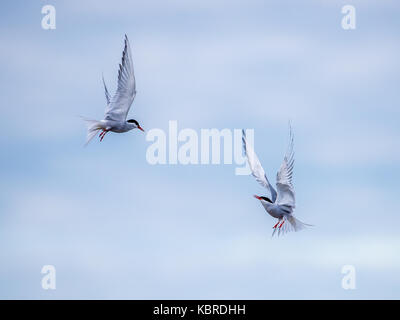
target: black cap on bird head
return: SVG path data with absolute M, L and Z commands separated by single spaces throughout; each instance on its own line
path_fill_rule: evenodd
M 260 196 L 254 195 L 255 198 L 259 200 L 264 200 L 268 202 L 273 203 L 269 198 L 264 196 Z
M 139 125 L 138 121 L 137 121 L 134 119 L 130 119 L 126 121 L 129 123 L 132 123 L 136 125 L 138 129 L 141 129 L 139 130 L 144 131 L 144 129 Z

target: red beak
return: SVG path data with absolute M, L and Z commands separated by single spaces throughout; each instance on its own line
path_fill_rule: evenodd
M 254 196 L 256 199 L 261 200 L 261 197 L 260 197 L 256 195 L 254 195 Z
M 144 132 L 145 130 L 140 126 L 138 126 L 138 130 L 139 129 Z

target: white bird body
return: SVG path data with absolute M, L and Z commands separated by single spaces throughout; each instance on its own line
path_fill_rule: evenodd
M 101 142 L 107 132 L 124 133 L 136 128 L 144 131 L 136 120 L 132 119 L 126 121 L 128 113 L 136 95 L 136 83 L 134 73 L 132 58 L 129 41 L 125 34 L 125 44 L 122 57 L 122 61 L 119 66 L 118 79 L 118 84 L 117 91 L 112 98 L 109 93 L 103 78 L 105 93 L 107 104 L 104 119 L 99 121 L 95 120 L 85 119 L 88 124 L 88 128 L 86 145 L 90 142 L 97 133 L 97 132 L 101 130 L 100 137 Z
M 271 203 L 263 199 L 260 199 L 261 203 L 267 212 L 273 217 L 278 219 L 282 219 L 285 215 L 285 213 L 281 210 L 280 206 L 275 203 Z
M 117 133 L 122 133 L 127 132 L 133 129 L 137 128 L 137 126 L 135 124 L 126 122 L 122 122 L 111 120 L 101 120 L 99 121 L 101 124 L 101 128 L 105 130 L 110 131 Z
M 302 222 L 293 216 L 293 212 L 295 208 L 295 194 L 292 182 L 292 177 L 294 165 L 293 138 L 291 127 L 290 128 L 290 139 L 288 149 L 283 162 L 277 174 L 276 185 L 276 190 L 271 185 L 259 160 L 252 147 L 247 142 L 244 130 L 242 133 L 243 146 L 252 174 L 260 184 L 268 190 L 271 195 L 271 199 L 264 196 L 253 196 L 262 202 L 261 203 L 269 215 L 279 220 L 274 227 L 273 236 L 278 229 L 278 233 L 292 231 L 298 231 L 309 225 Z M 286 221 L 290 222 L 285 225 Z

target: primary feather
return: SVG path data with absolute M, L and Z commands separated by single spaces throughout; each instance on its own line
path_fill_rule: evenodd
M 119 66 L 118 79 L 118 83 L 117 90 L 114 95 L 110 100 L 106 108 L 105 116 L 105 120 L 112 120 L 122 122 L 126 120 L 129 111 L 136 94 L 136 85 L 133 66 L 132 57 L 129 41 L 125 34 L 125 43 L 123 52 L 122 57 L 122 61 Z M 106 88 L 106 99 L 107 97 L 107 90 Z
M 247 142 L 246 135 L 244 130 L 242 130 L 242 136 L 243 148 L 248 160 L 248 161 L 252 174 L 258 182 L 270 192 L 273 203 L 276 199 L 277 195 L 276 191 L 270 183 L 260 162 L 258 158 L 251 145 Z

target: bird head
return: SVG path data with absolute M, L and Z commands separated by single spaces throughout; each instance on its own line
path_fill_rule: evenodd
M 136 120 L 132 119 L 128 120 L 127 119 L 127 123 L 131 124 L 132 126 L 133 124 L 133 128 L 137 128 L 142 131 L 144 132 L 144 130 L 139 124 Z

